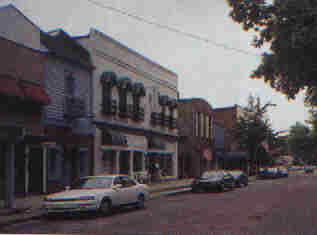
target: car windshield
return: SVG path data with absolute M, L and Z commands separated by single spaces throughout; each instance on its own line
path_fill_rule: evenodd
M 203 173 L 203 174 L 201 178 L 205 179 L 209 178 L 207 179 L 214 179 L 219 178 L 220 175 L 215 172 L 207 172 Z
M 71 189 L 90 189 L 101 188 L 110 187 L 112 184 L 112 178 L 110 177 L 95 177 L 89 178 L 89 177 L 87 178 L 81 178 L 78 180 L 73 182 L 72 186 L 71 184 Z

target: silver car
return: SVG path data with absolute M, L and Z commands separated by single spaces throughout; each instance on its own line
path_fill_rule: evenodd
M 59 213 L 70 212 L 97 211 L 105 215 L 110 214 L 113 207 L 117 207 L 129 205 L 134 205 L 140 208 L 145 208 L 145 203 L 149 198 L 149 189 L 147 185 L 139 183 L 127 175 L 100 175 L 98 176 L 93 176 L 83 177 L 73 183 L 67 190 L 49 195 L 45 198 L 43 208 L 47 215 Z

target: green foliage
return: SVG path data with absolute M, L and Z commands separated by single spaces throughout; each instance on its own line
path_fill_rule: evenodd
M 275 136 L 271 128 L 269 120 L 266 116 L 269 107 L 276 106 L 276 105 L 269 103 L 262 106 L 259 97 L 255 98 L 251 94 L 248 99 L 248 105 L 243 108 L 242 115 L 238 119 L 235 126 L 232 131 L 233 136 L 238 142 L 241 147 L 247 149 L 252 160 L 254 160 L 261 144 L 265 140 L 272 138 Z
M 286 95 L 290 99 L 295 99 L 296 95 L 302 90 L 306 91 L 305 102 L 311 105 L 317 105 L 317 68 L 316 64 L 317 58 L 317 48 L 316 44 L 317 36 L 317 0 L 276 0 L 271 3 L 266 0 L 226 0 L 232 9 L 230 13 L 231 18 L 242 26 L 245 31 L 251 30 L 255 31 L 257 35 L 253 42 L 253 46 L 258 48 L 263 46 L 266 42 L 270 44 L 270 52 L 262 54 L 262 62 L 253 72 L 251 77 L 255 79 L 262 79 L 274 89 Z
M 290 130 L 290 134 L 288 138 L 288 142 L 291 153 L 298 159 L 300 159 L 305 162 L 309 162 L 313 159 L 313 155 L 315 148 L 315 142 L 311 129 L 307 126 L 301 123 L 297 122 L 294 126 L 291 126 Z

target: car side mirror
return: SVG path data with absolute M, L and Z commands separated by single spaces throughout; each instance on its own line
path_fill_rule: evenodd
M 70 186 L 66 186 L 65 189 L 67 191 L 71 190 L 70 189 Z

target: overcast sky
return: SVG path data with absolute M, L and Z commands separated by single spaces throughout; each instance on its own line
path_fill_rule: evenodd
M 72 35 L 81 35 L 88 34 L 90 28 L 95 28 L 154 61 L 178 74 L 179 78 L 179 89 L 181 98 L 200 97 L 205 99 L 215 108 L 235 105 L 245 105 L 249 94 L 260 96 L 262 101 L 276 103 L 277 107 L 270 109 L 273 128 L 277 131 L 287 129 L 297 121 L 302 122 L 308 118 L 307 108 L 303 106 L 303 94 L 299 95 L 295 101 L 289 102 L 284 95 L 277 93 L 261 80 L 252 80 L 248 77 L 260 62 L 260 57 L 245 54 L 215 46 L 211 43 L 197 40 L 151 25 L 146 24 L 113 11 L 99 7 L 86 0 L 2 0 L 1 5 L 12 3 L 37 25 L 45 31 L 62 28 Z M 165 1 L 143 0 L 92 0 L 108 6 L 114 7 L 154 22 L 181 30 L 228 46 L 247 51 L 251 54 L 261 54 L 260 50 L 252 48 L 250 44 L 254 34 L 244 32 L 239 24 L 234 23 L 228 15 L 230 10 L 225 0 L 215 0 L 211 1 L 199 0 L 194 1 L 188 0 L 171 0 Z

